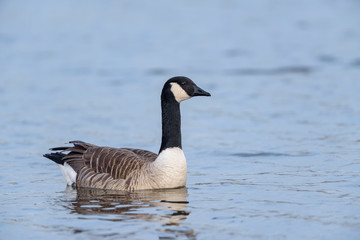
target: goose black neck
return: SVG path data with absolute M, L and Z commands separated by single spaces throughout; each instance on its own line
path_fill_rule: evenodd
M 166 94 L 162 94 L 161 98 L 162 118 L 162 140 L 160 149 L 159 154 L 163 150 L 172 147 L 177 147 L 182 148 L 181 139 L 181 124 L 180 105 L 173 97 Z

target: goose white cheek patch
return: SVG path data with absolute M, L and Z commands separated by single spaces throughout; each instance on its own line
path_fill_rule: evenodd
M 170 83 L 171 85 L 171 90 L 175 97 L 176 101 L 180 103 L 181 102 L 190 98 L 190 97 L 182 87 L 177 83 Z

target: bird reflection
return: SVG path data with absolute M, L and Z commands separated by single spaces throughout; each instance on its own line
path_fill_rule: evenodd
M 64 196 L 66 204 L 65 207 L 70 209 L 72 213 L 84 215 L 98 215 L 99 219 L 111 221 L 126 221 L 130 219 L 138 219 L 150 222 L 160 222 L 162 227 L 158 231 L 165 233 L 174 233 L 179 234 L 179 227 L 184 220 L 188 217 L 190 213 L 187 209 L 188 202 L 187 199 L 188 194 L 186 186 L 181 188 L 173 189 L 147 190 L 128 192 L 130 191 L 120 191 L 96 189 L 80 188 L 76 191 L 69 188 L 65 191 Z M 188 238 L 196 237 L 194 231 L 188 228 L 182 228 L 180 235 L 184 235 Z

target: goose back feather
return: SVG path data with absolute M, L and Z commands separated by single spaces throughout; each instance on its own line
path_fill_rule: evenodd
M 79 141 L 70 141 L 75 146 L 67 147 L 60 147 L 50 149 L 55 150 L 67 151 L 68 153 L 62 157 L 63 162 L 69 164 L 77 174 L 76 181 L 77 186 L 82 187 L 86 187 L 106 189 L 129 189 L 140 188 L 137 186 L 140 181 L 132 181 L 135 180 L 134 176 L 139 176 L 144 166 L 149 168 L 149 163 L 154 162 L 158 155 L 149 151 L 139 149 L 102 147 Z

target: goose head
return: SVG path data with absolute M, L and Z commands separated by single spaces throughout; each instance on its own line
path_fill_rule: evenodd
M 171 98 L 175 100 L 179 103 L 192 97 L 197 96 L 210 96 L 212 95 L 199 87 L 190 79 L 186 77 L 181 76 L 177 76 L 177 77 L 170 78 L 164 85 L 162 93 L 162 99 L 167 99 L 167 100 L 171 99 Z

